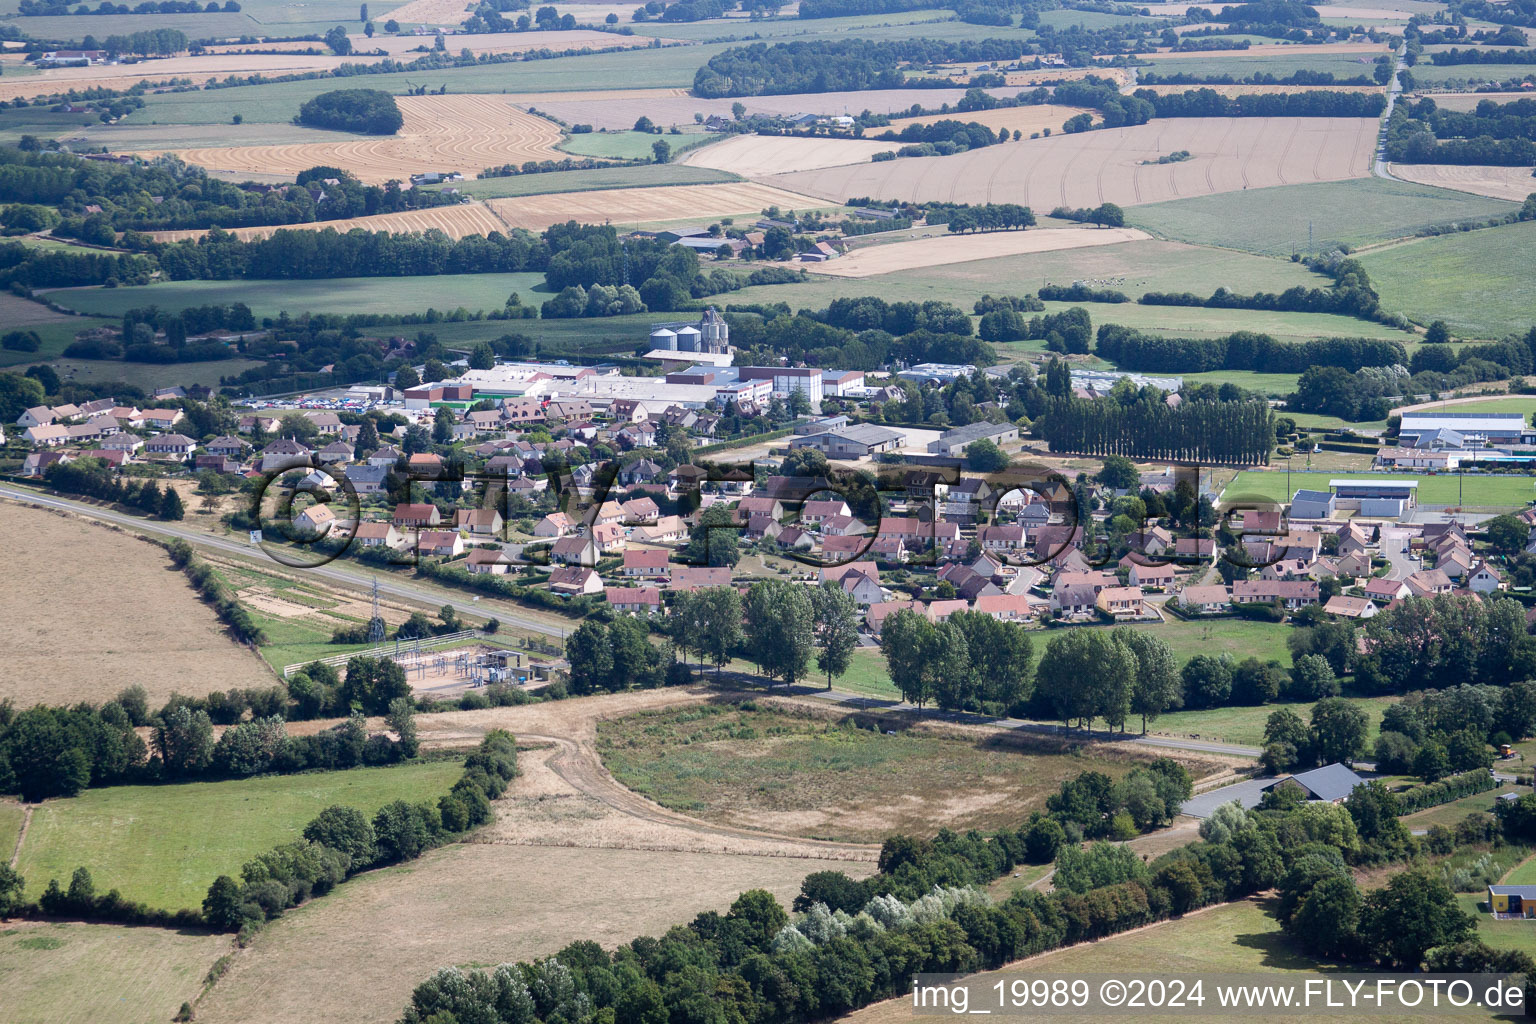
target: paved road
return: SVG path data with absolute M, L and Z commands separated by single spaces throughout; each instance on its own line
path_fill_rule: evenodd
M 315 568 L 290 570 L 309 573 L 333 583 L 367 590 L 377 578 L 380 594 L 426 603 L 431 606 L 451 605 L 458 612 L 478 616 L 493 615 L 505 624 L 561 640 L 571 630 L 547 623 L 519 612 L 507 602 L 482 601 L 400 580 L 389 574 L 376 574 L 346 562 L 338 561 Z M 173 523 L 152 521 L 48 494 L 44 494 L 7 484 L 0 484 L 0 496 L 46 507 L 64 510 L 145 533 L 181 539 L 196 547 L 247 558 L 265 558 L 255 545 L 202 532 Z
M 1402 90 L 1397 73 L 1407 69 L 1402 55 L 1395 57 L 1394 73 L 1387 93 L 1387 104 L 1381 119 L 1381 128 L 1372 172 L 1378 177 L 1391 180 L 1399 180 L 1388 169 L 1385 151 L 1386 127 L 1392 115 L 1397 100 Z
M 1410 537 L 1412 532 L 1404 528 L 1383 525 L 1380 537 L 1380 552 L 1389 562 L 1390 567 L 1387 580 L 1402 580 L 1420 569 L 1420 562 L 1409 554 Z

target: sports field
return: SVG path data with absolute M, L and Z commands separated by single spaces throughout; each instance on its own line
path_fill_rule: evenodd
M 1419 239 L 1360 257 L 1386 309 L 1402 313 L 1422 323 L 1443 318 L 1454 334 L 1493 339 L 1530 330 L 1536 308 L 1536 276 L 1531 273 L 1531 254 L 1536 247 L 1536 222 L 1525 222 L 1477 231 Z
M 183 1003 L 195 999 L 212 964 L 231 949 L 230 936 L 192 931 L 73 922 L 16 922 L 0 927 L 0 987 L 6 1024 L 102 1024 L 108 1022 L 170 1021 Z
M 1496 217 L 1512 209 L 1507 203 L 1443 189 L 1370 177 L 1348 181 L 1308 184 L 1182 199 L 1137 207 L 1127 212 L 1127 221 L 1160 236 L 1282 257 L 1295 253 L 1324 252 L 1342 245 L 1358 247 L 1415 234 L 1421 228 Z
M 88 867 L 99 892 L 117 887 L 125 897 L 165 909 L 199 906 L 209 884 L 220 874 L 237 875 L 241 865 L 257 853 L 298 837 L 303 826 L 324 808 L 337 803 L 358 808 L 369 815 L 394 799 L 434 801 L 451 787 L 462 769 L 459 761 L 448 760 L 419 764 L 224 781 L 89 789 L 76 798 L 47 801 L 37 807 L 22 846 L 18 869 L 27 879 L 27 893 L 35 898 L 53 877 L 66 884 L 76 866 Z
M 1379 125 L 1374 118 L 1188 118 L 996 145 L 949 156 L 902 159 L 778 175 L 767 180 L 779 186 L 841 201 L 855 195 L 908 201 L 1017 202 L 1045 212 L 1055 206 L 1082 207 L 1108 202 L 1129 206 L 1196 195 L 1249 190 L 1296 183 L 1366 177 Z M 1192 160 L 1166 165 L 1154 164 L 1158 157 L 1182 149 L 1192 152 Z
M 1425 505 L 1491 508 L 1521 508 L 1536 500 L 1536 477 L 1468 474 L 1459 477 L 1453 474 L 1365 474 L 1289 473 L 1290 493 L 1287 493 L 1287 475 L 1283 469 L 1275 471 L 1243 471 L 1228 485 L 1221 496 L 1224 500 L 1259 497 L 1278 502 L 1288 502 L 1297 489 L 1328 490 L 1329 479 L 1357 478 L 1383 482 L 1398 480 L 1417 480 L 1416 501 Z

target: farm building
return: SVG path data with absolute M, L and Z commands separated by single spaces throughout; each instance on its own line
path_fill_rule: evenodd
M 1300 787 L 1307 799 L 1334 803 L 1342 802 L 1357 786 L 1364 784 L 1364 780 L 1345 764 L 1335 763 L 1283 778 L 1264 788 L 1271 790 L 1287 785 Z
M 904 439 L 904 435 L 896 431 L 869 424 L 858 424 L 846 428 L 793 439 L 790 444 L 791 448 L 815 447 L 832 458 L 861 458 L 899 447 Z
M 1335 496 L 1335 507 L 1340 510 L 1355 511 L 1366 517 L 1398 519 L 1414 505 L 1414 495 L 1419 482 L 1415 480 L 1387 480 L 1331 479 L 1328 486 Z
M 979 422 L 947 431 L 927 446 L 928 453 L 950 456 L 962 455 L 966 446 L 978 440 L 989 440 L 998 445 L 1018 440 L 1018 427 L 1010 423 L 997 424 L 986 422 Z

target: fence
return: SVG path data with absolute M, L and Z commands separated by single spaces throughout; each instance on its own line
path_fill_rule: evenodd
M 317 661 L 321 664 L 332 667 L 341 667 L 353 657 L 396 657 L 403 654 L 417 653 L 480 637 L 480 631 L 471 629 L 438 636 L 405 640 L 400 639 L 365 650 L 346 653 L 284 666 L 282 673 L 285 680 L 295 672 Z

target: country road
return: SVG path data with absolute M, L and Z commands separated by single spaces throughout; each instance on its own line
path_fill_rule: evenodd
M 442 590 L 402 581 L 386 573 L 375 573 L 339 560 L 316 568 L 302 569 L 280 566 L 285 571 L 306 572 L 331 582 L 367 590 L 377 578 L 380 594 L 424 603 L 434 607 L 450 605 L 458 612 L 479 617 L 493 615 L 505 625 L 563 640 L 571 628 L 552 625 L 517 610 L 517 606 L 493 599 L 477 600 Z M 204 533 L 172 523 L 148 520 L 57 496 L 43 494 L 7 484 L 0 484 L 0 498 L 7 498 L 43 507 L 66 511 L 143 533 L 184 540 L 193 546 L 243 558 L 265 558 L 255 545 Z

